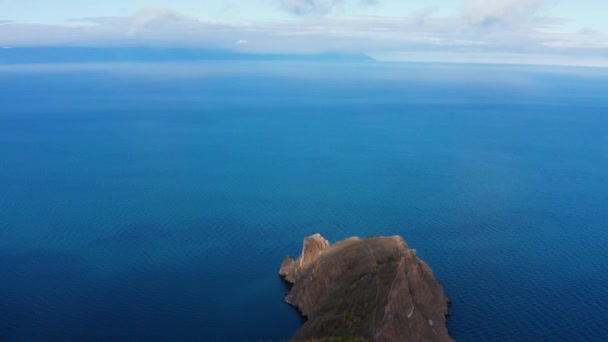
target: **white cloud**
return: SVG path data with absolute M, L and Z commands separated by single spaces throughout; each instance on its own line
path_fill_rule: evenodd
M 192 18 L 189 18 L 174 11 L 168 8 L 164 7 L 147 7 L 149 8 L 144 8 L 137 12 L 133 18 L 136 25 L 141 26 L 145 26 L 157 22 L 161 23 L 166 22 L 178 22 L 196 20 Z
M 381 0 L 277 0 L 281 9 L 296 15 L 313 15 L 322 16 L 343 10 L 345 5 L 348 3 L 360 6 L 374 6 L 379 4 Z
M 312 14 L 319 15 L 324 15 L 329 13 L 337 7 L 342 5 L 342 0 L 279 0 L 281 8 L 287 11 L 297 15 L 308 15 Z
M 527 25 L 534 22 L 538 13 L 545 4 L 546 6 L 546 1 L 542 0 L 466 0 L 462 13 L 463 17 L 468 23 L 484 27 L 499 26 L 505 26 L 511 28 L 523 25 Z
M 460 14 L 449 17 L 439 17 L 435 8 L 422 9 L 406 17 L 361 17 L 305 15 L 293 20 L 259 21 L 220 21 L 202 20 L 177 13 L 165 8 L 146 8 L 132 16 L 87 18 L 75 20 L 66 25 L 37 25 L 9 23 L 0 26 L 0 46 L 62 45 L 66 46 L 157 46 L 237 49 L 244 52 L 263 53 L 312 53 L 330 51 L 374 53 L 379 56 L 444 55 L 447 59 L 454 60 L 453 55 L 468 56 L 502 56 L 516 54 L 532 56 L 570 56 L 575 60 L 589 58 L 608 60 L 608 35 L 587 29 L 574 32 L 544 31 L 547 22 L 557 25 L 560 21 L 542 16 L 544 3 L 539 0 L 468 0 Z M 326 10 L 318 7 L 319 14 Z

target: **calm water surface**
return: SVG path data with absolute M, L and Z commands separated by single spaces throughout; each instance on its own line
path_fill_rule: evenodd
M 298 313 L 280 301 L 286 290 L 276 273 L 285 253 L 299 254 L 303 237 L 319 231 L 332 241 L 355 235 L 402 235 L 432 267 L 453 303 L 449 329 L 458 341 L 557 340 L 604 340 L 608 333 L 608 71 L 600 69 L 396 64 L 357 65 L 236 63 L 228 64 L 52 66 L 0 67 L 0 341 L 75 340 L 161 340 L 250 341 L 288 339 L 301 323 Z

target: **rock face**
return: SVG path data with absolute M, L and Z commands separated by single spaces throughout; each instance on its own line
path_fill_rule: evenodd
M 351 337 L 356 340 L 383 341 L 452 341 L 446 327 L 446 316 L 448 312 L 448 300 L 428 265 L 418 258 L 415 250 L 409 248 L 401 237 L 351 238 L 332 245 L 320 235 L 316 234 L 305 239 L 301 256 L 296 261 L 288 256 L 283 262 L 279 274 L 293 286 L 285 298 L 286 302 L 298 308 L 307 320 L 294 336 L 294 340 L 336 337 Z

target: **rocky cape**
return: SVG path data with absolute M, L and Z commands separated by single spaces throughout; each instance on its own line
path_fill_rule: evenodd
M 446 326 L 446 316 L 448 312 L 448 300 L 441 285 L 437 282 L 430 267 L 416 256 L 416 250 L 410 249 L 401 237 L 350 238 L 332 245 L 320 235 L 316 234 L 305 239 L 301 256 L 295 260 L 289 256 L 283 262 L 278 274 L 293 286 L 285 298 L 286 302 L 298 308 L 307 320 L 295 334 L 294 340 L 328 339 L 335 336 L 357 341 L 452 341 Z

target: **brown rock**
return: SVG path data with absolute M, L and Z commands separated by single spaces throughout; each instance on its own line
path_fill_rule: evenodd
M 299 309 L 308 321 L 295 333 L 294 340 L 336 337 L 356 337 L 372 341 L 452 341 L 446 327 L 446 316 L 448 312 L 448 301 L 441 286 L 435 279 L 429 266 L 417 258 L 415 250 L 409 248 L 402 238 L 397 236 L 365 239 L 351 238 L 337 243 L 332 246 L 320 234 L 305 238 L 301 257 L 295 260 L 288 256 L 281 266 L 279 274 L 294 285 L 284 300 Z

